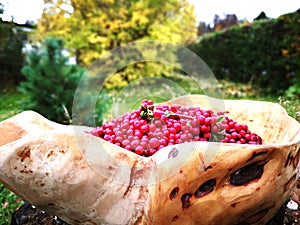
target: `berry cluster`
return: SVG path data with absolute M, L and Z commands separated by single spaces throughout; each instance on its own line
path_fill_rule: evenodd
M 240 124 L 225 116 L 224 112 L 215 113 L 211 110 L 204 110 L 197 107 L 184 107 L 177 105 L 155 105 L 152 100 L 143 100 L 139 109 L 123 115 L 100 127 L 95 128 L 89 133 L 131 151 L 142 156 L 151 156 L 160 149 L 166 146 L 187 142 L 200 141 L 212 141 L 228 143 L 249 144 L 261 144 L 262 140 L 259 136 L 249 131 L 247 125 Z

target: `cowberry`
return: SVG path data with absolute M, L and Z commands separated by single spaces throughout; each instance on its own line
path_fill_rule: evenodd
M 216 113 L 211 110 L 205 110 L 198 107 L 184 107 L 176 105 L 155 105 L 152 100 L 142 100 L 141 105 L 139 109 L 123 115 L 99 127 L 95 128 L 89 133 L 142 156 L 150 156 L 154 154 L 163 147 L 186 142 L 197 141 L 214 141 L 226 143 L 245 144 L 262 144 L 262 140 L 260 136 L 251 132 L 246 124 L 241 124 L 226 116 L 226 112 L 218 112 Z

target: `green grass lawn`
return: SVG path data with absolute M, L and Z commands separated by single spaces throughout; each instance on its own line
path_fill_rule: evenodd
M 20 197 L 19 197 L 6 188 L 5 188 L 3 184 L 0 183 L 0 224 L 3 225 L 9 225 L 11 220 L 11 216 L 12 214 L 15 210 L 17 208 L 23 203 Z M 21 94 L 15 91 L 6 92 L 2 91 L 0 91 L 0 121 L 2 121 L 15 115 L 22 111 L 21 104 L 20 100 L 24 98 L 25 97 Z
M 0 182 L 0 205 L 1 203 L 0 212 L 0 225 L 10 225 L 11 215 L 15 210 L 17 208 L 23 203 L 20 197 L 17 196 L 13 193 L 7 189 Z M 22 108 L 20 100 L 21 100 L 27 97 L 16 91 L 4 92 L 0 92 L 0 122 L 15 115 L 22 111 Z M 257 97 L 250 95 L 240 97 L 232 96 L 226 92 L 225 98 L 237 99 L 241 98 L 246 99 L 269 101 L 276 102 L 280 103 L 287 111 L 289 115 L 295 118 L 300 122 L 300 98 L 264 97 Z
M 0 208 L 0 224 L 3 225 L 9 225 L 11 221 L 11 216 L 14 211 L 23 203 L 22 199 L 16 195 L 6 188 L 5 188 L 3 184 L 0 183 Z
M 21 100 L 25 98 L 22 94 L 16 91 L 10 91 L 8 92 L 0 91 L 0 121 L 4 120 L 17 114 L 22 111 L 21 104 Z

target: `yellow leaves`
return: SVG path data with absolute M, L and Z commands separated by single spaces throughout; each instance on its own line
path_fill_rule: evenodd
M 109 20 L 109 19 L 107 14 L 102 14 L 98 16 L 91 19 L 94 19 L 98 21 L 103 21 L 104 22 Z
M 129 42 L 131 39 L 131 37 L 128 32 L 124 31 L 120 32 L 118 35 L 118 39 L 123 42 Z
M 90 35 L 88 39 L 88 41 L 92 44 L 103 43 L 107 43 L 109 41 L 107 37 L 102 36 L 98 36 L 94 33 Z
M 148 5 L 147 4 L 147 2 L 146 2 L 140 1 L 142 2 L 137 2 L 133 4 L 132 9 L 133 7 L 131 21 L 133 26 L 135 25 L 139 25 L 141 26 L 149 23 L 150 22 L 149 18 L 156 12 L 152 9 L 144 6 Z
M 83 51 L 80 57 L 81 60 L 85 65 L 89 65 L 99 58 L 101 56 L 101 52 L 99 52 L 92 50 L 86 50 L 88 51 Z
M 143 2 L 141 1 L 136 1 L 136 2 L 132 4 L 132 7 L 133 11 L 139 10 L 143 9 L 141 10 L 145 9 L 145 6 Z
M 138 25 L 142 26 L 143 25 L 147 24 L 149 21 L 149 19 L 145 16 L 148 14 L 144 15 L 146 14 L 141 14 L 141 12 L 133 12 L 132 17 L 132 23 Z
M 111 23 L 109 25 L 109 30 L 114 33 L 118 30 L 120 29 L 122 22 L 122 21 L 118 19 L 116 20 L 115 20 Z
M 196 26 L 195 17 L 193 13 L 193 8 L 187 0 L 166 0 L 168 1 L 152 0 L 121 1 L 113 0 L 91 0 L 87 1 L 83 0 L 58 0 L 46 0 L 52 2 L 51 6 L 46 9 L 38 25 L 38 33 L 41 37 L 52 36 L 59 36 L 64 38 L 67 46 L 74 52 L 79 52 L 80 61 L 84 65 L 89 66 L 92 62 L 106 51 L 108 51 L 123 44 L 139 40 L 158 40 L 181 44 L 185 44 L 193 39 L 196 35 Z M 74 10 L 66 18 L 64 10 L 58 11 L 67 6 L 62 4 L 72 4 L 68 7 L 73 7 Z
M 105 87 L 109 89 L 116 88 L 120 88 L 125 87 L 128 83 L 124 79 L 121 73 L 116 73 L 118 74 L 112 74 L 114 75 L 110 76 L 107 82 L 105 82 Z
M 107 4 L 114 4 L 115 0 L 103 0 L 105 1 L 101 0 L 102 1 Z
M 127 10 L 123 8 L 122 7 L 119 11 L 120 18 L 122 19 L 126 19 L 128 15 L 128 10 Z

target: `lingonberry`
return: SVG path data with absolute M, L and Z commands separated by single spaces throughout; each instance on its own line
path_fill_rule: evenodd
M 262 140 L 260 136 L 251 132 L 246 124 L 241 124 L 226 116 L 226 112 L 218 112 L 216 113 L 211 110 L 205 110 L 198 107 L 184 107 L 176 105 L 155 105 L 152 100 L 142 100 L 141 105 L 139 109 L 123 115 L 100 127 L 96 127 L 89 133 L 130 151 L 142 156 L 150 156 L 154 154 L 159 150 L 166 146 L 194 141 L 216 141 L 225 143 L 246 144 L 262 144 Z

